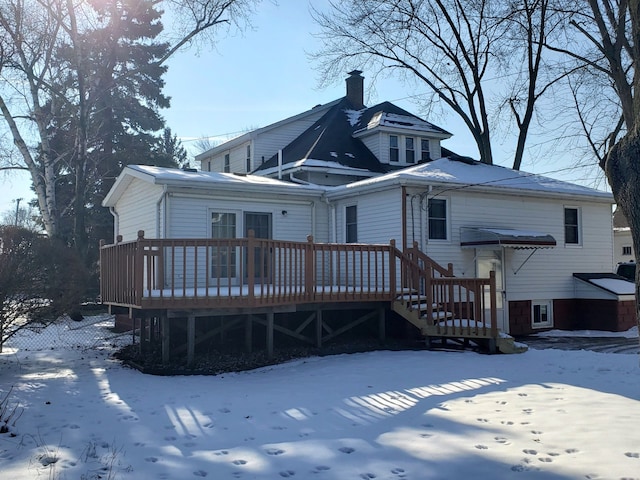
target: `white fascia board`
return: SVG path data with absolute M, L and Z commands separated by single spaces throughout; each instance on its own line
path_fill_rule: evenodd
M 114 183 L 102 202 L 102 207 L 110 207 L 115 205 L 121 196 L 126 190 L 132 182 L 134 178 L 136 178 L 149 183 L 156 183 L 156 179 L 155 176 L 149 173 L 138 170 L 129 166 L 126 166 Z
M 351 135 L 355 138 L 362 138 L 379 133 L 384 133 L 408 136 L 421 136 L 427 138 L 433 138 L 443 140 L 453 137 L 451 133 L 432 130 L 431 129 L 409 128 L 382 126 L 378 126 L 370 129 L 364 128 L 356 131 Z
M 317 112 L 327 110 L 340 101 L 342 99 L 338 99 L 323 105 L 320 105 L 301 113 L 276 122 L 249 132 L 216 146 L 209 150 L 195 156 L 195 161 L 201 161 L 242 144 L 250 140 L 254 140 L 258 136 L 273 129 L 278 128 L 290 123 L 303 119 L 307 116 L 317 113 Z
M 279 187 L 272 185 L 247 185 L 227 184 L 223 182 L 206 185 L 186 185 L 182 182 L 170 182 L 166 184 L 170 193 L 178 193 L 186 195 L 191 194 L 210 197 L 223 192 L 226 198 L 233 197 L 246 198 L 248 194 L 259 194 L 265 197 L 277 197 L 317 199 L 321 198 L 325 194 L 324 189 L 315 187 L 309 188 L 302 185 L 298 188 L 294 186 L 291 188 Z

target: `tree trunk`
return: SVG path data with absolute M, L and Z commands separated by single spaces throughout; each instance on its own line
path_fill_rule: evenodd
M 616 203 L 627 219 L 631 232 L 634 251 L 637 257 L 640 251 L 640 201 L 640 151 L 640 131 L 636 128 L 631 131 L 612 148 L 602 165 L 611 187 Z M 635 290 L 636 314 L 636 322 L 640 329 L 640 269 L 636 269 Z

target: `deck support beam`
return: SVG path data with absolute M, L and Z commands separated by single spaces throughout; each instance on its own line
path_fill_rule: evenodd
M 315 325 L 316 329 L 315 333 L 316 341 L 316 347 L 318 348 L 322 348 L 323 318 L 322 310 L 318 309 L 316 313 L 316 321 Z
M 253 329 L 252 314 L 247 314 L 245 320 L 245 348 L 248 353 L 252 353 L 253 336 L 253 332 L 252 327 Z
M 193 364 L 195 353 L 195 316 L 189 316 L 187 320 L 187 363 L 189 366 Z
M 266 313 L 266 345 L 268 359 L 269 358 L 273 357 L 274 349 L 274 313 Z
M 386 309 L 382 307 L 381 306 L 378 310 L 378 319 L 379 339 L 382 343 L 386 338 Z
M 170 359 L 170 320 L 166 314 L 162 314 L 160 319 L 161 327 L 161 339 L 162 361 L 163 364 L 168 364 Z
M 137 319 L 139 322 L 139 336 L 140 338 L 139 349 L 142 354 L 146 349 L 147 337 L 146 339 L 147 334 L 146 323 L 146 318 L 144 315 L 140 315 Z M 135 326 L 135 321 L 134 324 Z

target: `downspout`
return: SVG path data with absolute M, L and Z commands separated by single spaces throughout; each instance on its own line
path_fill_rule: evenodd
M 115 209 L 115 207 L 109 207 L 110 212 L 114 218 L 114 243 L 116 243 L 118 235 L 119 235 L 119 216 Z
M 402 251 L 406 250 L 407 244 L 407 221 L 406 216 L 407 218 L 406 194 L 406 188 L 404 185 L 401 187 L 402 205 L 401 203 L 402 209 Z
M 337 221 L 335 209 L 335 205 L 331 204 L 326 196 L 327 195 L 323 195 L 323 199 L 329 209 L 330 213 L 329 218 L 329 243 L 337 243 L 336 223 Z
M 156 239 L 164 238 L 164 236 L 161 237 L 161 221 L 162 219 L 162 224 L 165 234 L 166 232 L 166 206 L 165 204 L 164 215 L 161 214 L 162 204 L 166 197 L 168 188 L 166 184 L 163 186 L 163 190 L 162 194 L 158 200 L 156 204 Z

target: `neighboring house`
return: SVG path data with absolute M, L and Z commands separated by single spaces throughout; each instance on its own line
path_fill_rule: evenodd
M 636 260 L 631 233 L 627 220 L 622 212 L 619 208 L 616 208 L 613 214 L 613 227 L 614 249 L 614 270 L 619 262 L 631 262 Z
M 114 214 L 116 243 L 137 241 L 148 258 L 145 271 L 131 297 L 110 291 L 111 305 L 132 308 L 158 308 L 164 297 L 182 313 L 192 304 L 233 306 L 237 295 L 268 313 L 261 322 L 274 329 L 272 314 L 280 308 L 297 310 L 296 302 L 315 302 L 318 341 L 347 327 L 327 324 L 320 311 L 323 305 L 336 309 L 375 300 L 378 309 L 391 309 L 415 325 L 427 336 L 434 334 L 424 319 L 470 318 L 486 327 L 489 316 L 501 331 L 519 336 L 550 328 L 623 330 L 631 327 L 628 312 L 634 296 L 601 279 L 612 273 L 612 194 L 536 175 L 488 165 L 457 155 L 440 145 L 450 133 L 387 102 L 366 109 L 362 103 L 363 80 L 358 70 L 348 77 L 346 97 L 236 138 L 197 156 L 202 171 L 186 171 L 144 166 L 126 166 L 102 204 Z M 418 292 L 418 307 L 426 306 L 428 317 L 411 305 L 399 305 L 387 295 L 402 291 Z M 135 269 L 121 267 L 117 255 L 135 256 L 124 243 L 109 261 L 112 277 L 124 270 L 130 277 Z M 280 331 L 300 339 L 313 318 L 307 317 L 293 330 L 281 324 Z M 185 315 L 223 315 L 227 312 L 253 312 L 242 308 L 193 311 Z M 466 335 L 476 335 L 480 331 L 467 322 Z M 247 238 L 251 230 L 258 239 L 272 239 L 258 244 Z M 491 272 L 495 272 L 495 289 L 487 284 Z

